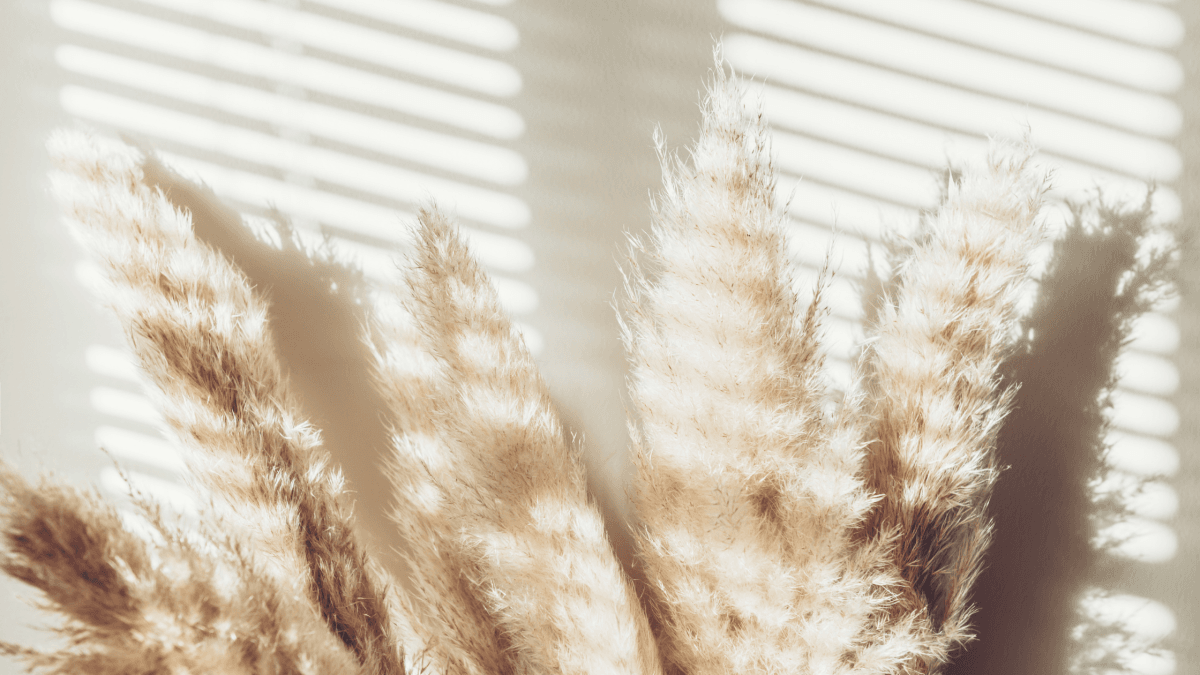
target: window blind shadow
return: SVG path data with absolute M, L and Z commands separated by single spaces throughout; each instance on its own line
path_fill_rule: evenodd
M 357 492 L 359 519 L 382 553 L 399 545 L 387 520 L 389 487 L 380 468 L 389 441 L 361 339 L 362 303 L 368 283 L 390 277 L 418 207 L 433 202 L 455 215 L 535 354 L 543 348 L 543 336 L 532 320 L 540 299 L 530 280 L 539 263 L 524 236 L 531 223 L 531 207 L 513 192 L 529 178 L 528 162 L 515 145 L 527 128 L 512 102 L 524 87 L 521 73 L 510 63 L 521 36 L 499 2 L 325 0 L 300 2 L 238 0 L 50 0 L 49 17 L 63 31 L 53 56 L 64 77 L 58 100 L 67 114 L 155 149 L 164 163 L 151 178 L 179 208 L 191 212 L 197 234 L 234 260 L 270 300 L 277 343 L 307 412 L 323 431 L 327 446 Z M 91 406 L 103 419 L 94 440 L 123 464 L 125 476 L 106 468 L 98 478 L 101 486 L 120 497 L 131 486 L 186 514 L 203 498 L 181 485 L 181 460 L 159 433 L 160 420 L 144 394 L 123 346 L 96 343 L 87 349 L 88 366 L 104 382 L 90 391 Z M 77 272 L 85 283 L 96 274 L 86 263 Z M 326 260 L 312 253 L 327 246 L 335 253 Z
M 1174 51 L 1183 39 L 1183 22 L 1169 3 L 1110 0 L 1100 3 L 1038 3 L 1021 0 L 921 0 L 896 4 L 884 0 L 716 0 L 725 25 L 726 53 L 734 67 L 758 79 L 763 108 L 774 129 L 781 190 L 791 195 L 796 260 L 814 277 L 832 237 L 840 269 L 831 300 L 836 375 L 847 383 L 864 314 L 854 289 L 862 284 L 883 225 L 913 223 L 919 211 L 934 206 L 942 168 L 986 152 L 988 135 L 1029 135 L 1053 174 L 1049 223 L 1058 234 L 1069 220 L 1065 203 L 1102 193 L 1110 203 L 1141 204 L 1152 181 L 1155 216 L 1166 223 L 1180 220 L 1183 206 L 1174 185 L 1184 170 L 1176 140 L 1183 129 L 1183 113 L 1172 96 L 1184 85 L 1185 72 Z M 1072 640 L 1098 639 L 1080 632 L 1103 623 L 1126 640 L 1110 670 L 1168 675 L 1181 666 L 1170 649 L 1177 629 L 1169 582 L 1181 535 L 1173 526 L 1180 502 L 1171 478 L 1179 467 L 1179 451 L 1173 441 L 1181 420 L 1172 399 L 1180 383 L 1174 356 L 1180 335 L 1169 302 L 1144 317 L 1123 361 L 1116 395 L 1108 484 L 1150 481 L 1119 525 L 1123 545 L 1100 552 L 1089 544 L 1090 480 L 1097 452 L 1078 443 L 1090 431 L 1062 417 L 1032 423 L 1029 409 L 1015 411 L 998 450 L 1005 471 L 993 501 L 998 534 L 976 592 L 978 639 L 950 669 L 950 673 L 1059 672 L 1066 670 Z M 1073 353 L 1089 353 L 1087 340 L 1096 338 L 1077 302 L 1057 305 L 1058 343 Z M 1080 378 L 1097 377 L 1096 363 L 1065 372 L 1051 385 L 1051 366 L 1066 367 L 1061 358 L 1046 356 L 1039 366 L 1026 372 L 1033 398 L 1039 383 L 1081 392 Z M 1098 273 L 1075 291 L 1100 290 L 1105 260 L 1089 260 Z

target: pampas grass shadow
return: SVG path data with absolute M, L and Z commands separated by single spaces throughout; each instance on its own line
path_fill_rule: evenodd
M 176 173 L 147 151 L 146 183 L 163 191 L 175 207 L 191 212 L 195 235 L 227 256 L 247 275 L 253 286 L 269 298 L 270 322 L 277 339 L 276 347 L 288 370 L 292 390 L 298 394 L 306 411 L 323 432 L 326 445 L 335 463 L 342 468 L 355 492 L 357 521 L 373 541 L 378 555 L 402 545 L 387 517 L 390 483 L 379 470 L 389 441 L 381 415 L 385 405 L 370 381 L 370 355 L 360 338 L 366 319 L 364 302 L 368 283 L 351 262 L 337 258 L 337 252 L 306 249 L 284 218 L 276 213 L 267 224 L 279 241 L 276 247 L 252 235 L 239 212 L 222 202 L 210 189 Z M 397 215 L 397 230 L 403 228 Z
M 1113 505 L 1095 504 L 1087 484 L 1104 472 L 1108 425 L 1104 416 L 1115 381 L 1114 368 L 1135 320 L 1167 293 L 1180 252 L 1191 248 L 1180 232 L 1172 233 L 1179 243 L 1155 250 L 1141 263 L 1137 253 L 1160 228 L 1152 226 L 1148 203 L 1134 210 L 1105 206 L 1099 195 L 1093 203 L 1073 207 L 1072 222 L 1057 242 L 1047 272 L 1043 275 L 1034 307 L 1023 323 L 1022 345 L 1003 366 L 1005 381 L 1021 383 L 1013 407 L 997 440 L 997 456 L 1004 470 L 989 505 L 997 526 L 985 569 L 975 587 L 977 641 L 945 671 L 950 675 L 1066 672 L 1072 660 L 1078 672 L 1089 672 L 1103 664 L 1079 662 L 1081 654 L 1110 632 L 1084 624 L 1082 644 L 1072 645 L 1071 633 L 1082 621 L 1076 606 L 1087 586 L 1103 582 L 1098 571 L 1105 555 L 1090 544 L 1097 520 L 1114 518 Z

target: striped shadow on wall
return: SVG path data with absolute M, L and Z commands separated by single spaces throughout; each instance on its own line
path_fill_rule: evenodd
M 303 244 L 317 249 L 327 240 L 341 257 L 356 262 L 367 278 L 383 278 L 393 271 L 393 250 L 405 247 L 406 227 L 419 207 L 432 201 L 455 215 L 534 353 L 542 348 L 542 334 L 528 322 L 540 300 L 528 277 L 537 271 L 533 250 L 522 238 L 531 218 L 529 206 L 511 192 L 527 180 L 527 160 L 512 146 L 525 132 L 525 121 L 510 105 L 522 89 L 522 75 L 508 62 L 520 39 L 515 25 L 501 15 L 508 1 L 372 0 L 49 0 L 50 17 L 63 33 L 54 55 L 66 81 L 58 93 L 63 111 L 95 126 L 153 146 L 169 166 L 207 185 L 256 225 L 282 214 Z M 124 465 L 102 470 L 100 484 L 119 497 L 128 485 L 186 514 L 195 512 L 198 496 L 181 484 L 181 458 L 160 433 L 161 422 L 124 347 L 98 343 L 87 348 L 86 363 L 99 382 L 90 392 L 90 405 L 106 419 L 95 431 L 95 441 Z M 96 267 L 81 262 L 76 275 L 86 284 L 98 283 Z M 386 492 L 368 484 L 368 469 L 360 469 L 356 485 L 365 493 Z M 360 514 L 360 519 L 376 518 L 380 530 L 387 526 L 382 512 Z M 364 452 L 357 461 L 368 467 L 375 461 Z
M 832 239 L 840 270 L 829 298 L 833 310 L 834 366 L 844 388 L 863 315 L 854 284 L 864 278 L 868 245 L 878 245 L 882 225 L 912 223 L 919 209 L 932 207 L 938 194 L 935 176 L 949 162 L 984 155 L 988 135 L 1019 135 L 1028 128 L 1054 178 L 1052 223 L 1064 223 L 1063 200 L 1081 201 L 1099 187 L 1110 201 L 1141 204 L 1148 180 L 1158 184 L 1152 201 L 1158 219 L 1177 222 L 1181 215 L 1180 200 L 1172 186 L 1182 172 L 1182 157 L 1173 142 L 1182 129 L 1182 112 L 1171 96 L 1183 86 L 1184 70 L 1172 51 L 1183 40 L 1183 24 L 1169 4 L 1128 0 L 905 0 L 716 0 L 726 25 L 724 49 L 734 68 L 755 78 L 772 131 L 781 192 L 789 194 L 795 253 L 810 286 Z M 1180 417 L 1170 400 L 1180 383 L 1173 357 L 1180 341 L 1168 302 L 1142 320 L 1120 366 L 1110 467 L 1096 491 L 1137 483 L 1143 489 L 1125 503 L 1129 514 L 1099 534 L 1114 545 L 1091 555 L 1090 572 L 1057 580 L 1078 586 L 1077 615 L 1049 626 L 1036 604 L 1013 608 L 1010 619 L 988 617 L 986 601 L 1003 602 L 982 589 L 981 639 L 963 658 L 962 672 L 981 673 L 1065 669 L 1071 632 L 1077 640 L 1078 672 L 1099 649 L 1116 659 L 1105 666 L 1113 671 L 1169 675 L 1177 670 L 1169 639 L 1177 627 L 1170 597 L 1150 598 L 1122 587 L 1121 579 L 1148 575 L 1132 568 L 1169 562 L 1176 555 L 1179 534 L 1171 526 L 1180 504 L 1170 479 L 1179 469 L 1179 452 L 1172 442 Z M 1008 480 L 1020 480 L 1021 468 L 1010 470 Z M 1021 562 L 1020 551 L 1001 560 Z M 1082 494 L 1086 475 L 1076 483 Z

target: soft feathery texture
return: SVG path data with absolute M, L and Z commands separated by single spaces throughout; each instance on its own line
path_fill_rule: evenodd
M 1035 220 L 1044 196 L 1044 179 L 1031 167 L 1032 149 L 1026 145 L 993 142 L 985 167 L 967 169 L 958 180 L 950 180 L 941 206 L 925 222 L 890 284 L 892 292 L 880 309 L 865 358 L 871 427 L 866 474 L 871 488 L 883 496 L 869 523 L 874 533 L 896 533 L 895 561 L 908 585 L 893 612 L 925 612 L 943 642 L 946 656 L 971 639 L 969 590 L 980 569 L 992 526 L 985 509 L 998 472 L 993 454 L 997 432 L 1010 406 L 1013 389 L 1001 390 L 998 369 L 1017 339 L 1017 303 L 1028 278 L 1032 252 L 1044 239 L 1043 229 Z
M 806 310 L 796 297 L 785 239 L 783 210 L 778 207 L 764 121 L 743 109 L 740 85 L 720 68 L 704 105 L 704 124 L 689 167 L 677 160 L 664 159 L 664 191 L 655 210 L 651 245 L 633 242 L 641 261 L 633 260 L 628 282 L 631 310 L 624 333 L 632 364 L 631 391 L 639 418 L 635 426 L 636 504 L 643 525 L 639 551 L 654 592 L 662 646 L 673 666 L 686 673 L 889 672 L 914 653 L 929 654 L 931 632 L 916 616 L 883 621 L 899 575 L 887 556 L 889 540 L 859 542 L 854 535 L 875 502 L 860 476 L 864 442 L 855 398 L 848 400 L 842 413 L 829 420 L 822 412 L 827 397 L 820 340 L 822 280 Z
M 881 288 L 870 339 L 845 397 L 834 406 L 823 371 L 824 271 L 807 306 L 797 293 L 786 245 L 786 216 L 777 201 L 765 121 L 744 107 L 741 86 L 719 61 L 690 165 L 664 155 L 664 187 L 647 244 L 635 239 L 627 276 L 630 310 L 621 328 L 629 353 L 639 553 L 649 617 L 613 554 L 575 453 L 536 367 L 491 285 L 450 221 L 435 209 L 422 210 L 397 284 L 379 292 L 367 331 L 392 437 L 393 516 L 406 542 L 413 597 L 398 593 L 356 539 L 342 481 L 291 395 L 267 327 L 267 308 L 235 266 L 192 234 L 190 218 L 144 180 L 140 151 L 81 133 L 61 133 L 52 140 L 56 190 L 72 229 L 107 275 L 104 297 L 119 317 L 194 478 L 216 496 L 194 534 L 180 534 L 143 505 L 152 538 L 138 536 L 93 497 L 50 485 L 35 491 L 9 471 L 0 472 L 3 570 L 43 591 L 47 604 L 67 617 L 65 650 L 45 653 L 9 645 L 2 648 L 52 672 L 302 672 L 500 674 L 808 673 L 814 675 L 935 672 L 969 638 L 970 594 L 991 529 L 984 510 L 997 472 L 991 448 L 1013 397 L 996 376 L 1013 343 L 1017 298 L 1043 230 L 1034 220 L 1043 191 L 1027 147 L 995 143 L 986 164 L 958 176 L 914 238 L 891 246 L 896 266 Z M 1166 263 L 1154 255 L 1128 288 L 1146 286 Z
M 1117 384 L 1117 366 L 1127 348 L 1133 321 L 1170 293 L 1182 254 L 1191 254 L 1190 232 L 1156 223 L 1147 201 L 1139 206 L 1115 206 L 1097 192 L 1083 204 L 1072 205 L 1072 218 L 1055 241 L 1044 272 L 1038 277 L 1036 300 L 1023 320 L 1019 345 L 1001 367 L 1006 382 L 1021 383 L 997 439 L 997 460 L 1005 466 L 988 507 L 995 526 L 986 566 L 973 587 L 978 612 L 972 617 L 972 628 L 980 637 L 945 670 L 951 675 L 991 675 L 1048 670 L 1051 665 L 1074 675 L 1094 675 L 1139 669 L 1134 664 L 1156 646 L 1157 639 L 1131 633 L 1124 617 L 1095 611 L 1094 600 L 1105 594 L 1088 585 L 1109 586 L 1110 559 L 1099 542 L 1089 541 L 1089 519 L 1104 524 L 1128 517 L 1126 495 L 1105 491 L 1097 504 L 1087 482 L 1108 473 L 1105 460 L 1113 417 L 1111 396 Z M 1135 489 L 1144 479 L 1125 474 L 1133 483 L 1116 482 Z
M 408 287 L 400 283 L 374 297 L 368 341 L 374 357 L 376 385 L 388 407 L 393 442 L 387 468 L 395 504 L 391 515 L 407 547 L 404 556 L 408 564 L 415 611 L 411 621 L 416 642 L 407 649 L 417 670 L 468 675 L 505 674 L 514 672 L 501 636 L 469 578 L 476 576 L 458 538 L 460 529 L 453 486 L 443 486 L 447 472 L 453 472 L 453 462 L 438 401 L 451 386 L 445 364 L 428 352 L 416 318 L 410 309 L 412 293 Z
M 421 543 L 421 531 L 412 532 L 420 545 L 411 554 L 416 569 L 428 569 L 454 587 L 452 615 L 468 616 L 473 622 L 451 626 L 441 617 L 434 628 L 458 646 L 470 639 L 489 651 L 475 658 L 494 660 L 492 636 L 475 625 L 475 604 L 458 599 L 463 574 L 504 639 L 515 673 L 660 673 L 657 651 L 645 616 L 609 545 L 598 511 L 590 501 L 578 456 L 565 440 L 561 422 L 525 344 L 503 310 L 495 290 L 451 223 L 436 210 L 421 212 L 413 249 L 403 269 L 405 283 L 391 303 L 409 312 L 378 326 L 388 332 L 373 342 L 403 349 L 408 342 L 424 346 L 425 353 L 416 357 L 378 349 L 382 385 L 391 404 L 397 431 L 396 486 L 397 520 L 422 520 L 433 545 Z M 459 569 L 442 570 L 443 560 L 458 562 Z M 425 603 L 432 607 L 446 600 L 435 595 Z
M 133 148 L 78 132 L 59 132 L 48 144 L 57 168 L 51 179 L 72 231 L 100 266 L 108 283 L 101 292 L 117 316 L 168 425 L 186 454 L 193 475 L 226 506 L 225 516 L 254 547 L 255 563 L 287 590 L 300 589 L 309 594 L 332 630 L 372 673 L 398 672 L 402 669 L 388 582 L 357 542 L 340 472 L 330 467 L 318 433 L 302 417 L 289 392 L 274 349 L 265 305 L 255 294 L 242 273 L 218 253 L 194 237 L 189 216 L 176 210 L 164 195 L 146 185 L 141 167 L 145 156 Z
M 105 675 L 192 673 L 266 674 L 286 672 L 308 675 L 369 673 L 333 634 L 308 598 L 281 587 L 252 566 L 249 552 L 234 540 L 206 528 L 184 532 L 165 523 L 158 513 L 140 501 L 141 517 L 154 535 L 154 544 L 129 530 L 115 510 L 96 496 L 47 482 L 35 487 L 0 462 L 0 541 L 4 545 L 0 565 L 7 574 L 43 591 L 47 606 L 55 608 L 65 621 L 55 629 L 67 646 L 52 652 L 0 643 L 0 651 L 21 658 L 32 668 L 46 673 Z

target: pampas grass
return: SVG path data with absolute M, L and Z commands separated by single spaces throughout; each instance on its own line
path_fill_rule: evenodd
M 113 508 L 92 494 L 45 482 L 35 488 L 7 467 L 0 467 L 2 536 L 4 551 L 0 569 L 42 592 L 45 605 L 61 614 L 66 621 L 56 630 L 67 641 L 64 648 L 49 652 L 0 643 L 0 651 L 23 660 L 32 669 L 46 673 L 111 675 L 137 673 L 369 673 L 330 629 L 309 597 L 286 589 L 254 564 L 258 552 L 240 540 L 219 533 L 213 520 L 185 532 L 170 524 L 144 499 L 134 500 L 154 542 L 137 535 Z
M 1187 236 L 1154 222 L 1148 201 L 1133 207 L 1106 203 L 1099 194 L 1087 203 L 1074 205 L 1066 229 L 1056 241 L 1046 271 L 1040 275 L 1035 303 L 1024 320 L 1017 349 L 1001 368 L 1005 381 L 1020 384 L 1009 416 L 999 434 L 997 452 L 1002 463 L 1012 466 L 998 481 L 993 502 L 997 553 L 978 581 L 979 613 L 975 621 L 981 635 L 1001 634 L 1038 647 L 1012 651 L 1003 644 L 983 640 L 954 665 L 954 672 L 995 673 L 1027 671 L 1037 663 L 1061 663 L 1065 672 L 1092 673 L 1125 668 L 1125 660 L 1149 647 L 1125 636 L 1120 626 L 1105 625 L 1083 611 L 1097 594 L 1093 587 L 1107 585 L 1107 569 L 1095 551 L 1116 542 L 1092 541 L 1126 514 L 1127 495 L 1093 488 L 1113 471 L 1108 465 L 1112 404 L 1118 362 L 1132 334 L 1134 322 L 1173 291 L 1182 251 L 1191 249 Z M 1032 494 L 1054 494 L 1055 509 L 1028 497 Z M 1047 632 L 1059 640 L 1036 640 Z
M 664 191 L 656 208 L 651 243 L 634 240 L 628 287 L 631 309 L 624 333 L 632 364 L 631 391 L 636 410 L 634 453 L 637 470 L 635 505 L 642 520 L 639 555 L 646 569 L 667 660 L 684 673 L 835 672 L 851 668 L 887 670 L 895 661 L 871 647 L 909 638 L 909 624 L 891 636 L 875 629 L 897 579 L 874 541 L 859 547 L 851 540 L 874 502 L 859 474 L 863 448 L 855 416 L 822 417 L 825 392 L 819 337 L 821 285 L 806 311 L 795 295 L 784 237 L 784 213 L 777 207 L 764 120 L 744 114 L 735 84 L 721 72 L 708 96 L 700 140 L 692 151 L 693 167 L 664 156 Z
M 221 514 L 248 541 L 254 541 L 255 569 L 272 577 L 284 591 L 304 591 L 337 636 L 371 672 L 395 672 L 401 665 L 392 622 L 401 620 L 388 603 L 388 584 L 357 542 L 339 471 L 330 467 L 318 433 L 299 416 L 280 368 L 266 320 L 267 310 L 238 269 L 192 235 L 189 216 L 176 211 L 164 195 L 146 186 L 140 165 L 146 158 L 132 148 L 79 133 L 62 132 L 50 139 L 50 151 L 58 169 L 51 179 L 73 233 L 101 266 L 107 282 L 102 297 L 116 314 L 179 447 L 185 449 L 192 476 L 218 496 Z
M 638 510 L 644 522 L 641 553 L 656 594 L 670 657 L 684 672 L 886 672 L 935 668 L 968 639 L 969 588 L 980 567 L 989 529 L 984 510 L 995 471 L 990 451 L 1010 398 L 999 390 L 995 371 L 1015 337 L 1015 307 L 1031 254 L 1043 236 L 1034 222 L 1042 192 L 1026 148 L 995 145 L 985 167 L 954 186 L 899 274 L 896 292 L 879 314 L 860 379 L 835 416 L 822 416 L 826 396 L 820 348 L 820 283 L 806 312 L 794 294 L 761 117 L 747 120 L 730 81 L 721 73 L 709 97 L 701 139 L 692 152 L 693 168 L 667 159 L 663 203 L 656 211 L 653 245 L 633 244 L 657 271 L 652 281 L 635 267 L 630 284 L 633 312 L 625 334 L 633 362 L 633 396 L 637 405 Z
M 35 489 L 8 468 L 0 472 L 4 571 L 41 591 L 46 606 L 62 615 L 66 648 L 43 651 L 7 644 L 3 650 L 49 672 L 628 673 L 926 673 L 938 671 L 971 640 L 971 592 L 993 529 L 986 507 L 999 473 L 993 447 L 1017 389 L 1001 380 L 1001 367 L 1018 343 L 1017 303 L 1044 232 L 1038 220 L 1044 182 L 1028 145 L 996 142 L 984 162 L 950 181 L 943 202 L 910 239 L 894 239 L 892 261 L 850 389 L 839 401 L 826 382 L 823 348 L 825 271 L 810 298 L 796 289 L 763 118 L 743 107 L 741 86 L 719 59 L 690 165 L 660 149 L 665 179 L 648 239 L 631 239 L 622 330 L 629 357 L 638 558 L 645 581 L 633 584 L 617 561 L 587 490 L 575 440 L 569 439 L 531 356 L 452 222 L 433 206 L 421 212 L 393 283 L 376 291 L 365 332 L 392 439 L 387 471 L 393 486 L 393 520 L 406 543 L 407 585 L 395 584 L 357 537 L 343 482 L 291 394 L 273 343 L 265 303 L 234 264 L 193 235 L 189 218 L 146 180 L 147 155 L 126 145 L 79 132 L 60 132 L 51 141 L 55 190 L 72 231 L 105 272 L 103 299 L 118 317 L 195 482 L 213 496 L 195 528 L 182 530 L 139 499 L 141 529 L 92 495 L 47 483 Z
M 908 584 L 897 611 L 923 611 L 950 649 L 969 641 L 969 590 L 981 567 L 992 528 L 985 509 L 998 472 L 993 454 L 997 432 L 1010 406 L 1014 389 L 999 387 L 999 366 L 1017 342 L 1017 301 L 1029 275 L 1032 252 L 1044 238 L 1035 218 L 1042 204 L 1043 183 L 1031 167 L 1031 148 L 993 145 L 985 167 L 950 182 L 947 195 L 898 271 L 894 294 L 885 297 L 864 365 L 868 368 L 873 439 L 867 454 L 867 481 L 883 499 L 870 518 L 870 529 L 878 534 L 893 530 L 902 533 L 892 556 Z
M 423 512 L 439 511 L 431 529 L 439 548 L 412 555 L 415 568 L 439 566 L 438 552 L 445 551 L 463 566 L 452 573 L 465 576 L 508 645 L 514 672 L 609 673 L 657 673 L 657 651 L 644 614 L 609 545 L 598 512 L 588 499 L 582 469 L 528 351 L 501 307 L 494 289 L 454 228 L 441 213 L 431 210 L 420 213 L 414 250 L 403 268 L 404 280 L 391 300 L 407 309 L 417 328 L 404 331 L 393 322 L 388 336 L 382 324 L 375 335 L 381 380 L 400 433 L 396 445 L 397 500 Z M 410 357 L 389 344 L 411 350 L 411 342 L 424 347 L 420 373 L 403 370 Z M 438 632 L 453 635 L 454 627 L 442 621 Z M 421 476 L 424 482 L 415 486 L 404 474 Z M 436 606 L 440 596 L 424 597 L 425 605 Z M 406 510 L 397 510 L 397 522 L 408 520 Z

